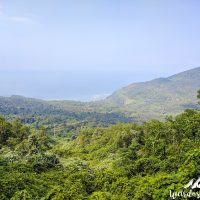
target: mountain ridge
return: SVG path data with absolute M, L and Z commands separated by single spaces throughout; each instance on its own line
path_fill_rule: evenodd
M 188 108 L 197 108 L 196 92 L 200 87 L 200 67 L 192 69 L 164 78 L 159 78 L 155 79 L 145 82 L 133 83 L 116 91 L 111 95 L 104 100 L 104 101 L 113 106 L 113 110 L 123 112 L 137 118 L 140 115 L 142 115 L 144 119 L 153 118 L 162 118 L 167 114 L 177 114 Z
M 32 113 L 34 113 L 32 109 L 36 107 L 38 111 L 43 110 L 47 111 L 49 109 L 58 110 L 62 110 L 70 112 L 88 112 L 111 113 L 121 113 L 128 117 L 132 117 L 138 121 L 144 121 L 151 118 L 164 119 L 166 115 L 174 115 L 179 113 L 186 109 L 191 108 L 198 108 L 196 96 L 196 92 L 200 89 L 200 67 L 199 67 L 184 71 L 174 75 L 164 78 L 162 77 L 151 80 L 150 81 L 133 83 L 113 92 L 114 93 L 103 100 L 89 102 L 85 102 L 68 100 L 54 100 L 49 101 L 32 98 L 28 98 L 21 96 L 17 95 L 13 95 L 9 97 L 0 97 L 0 108 L 4 109 L 5 105 L 9 105 L 10 110 L 15 110 L 19 102 L 21 110 L 29 108 Z M 35 103 L 37 105 L 32 105 Z

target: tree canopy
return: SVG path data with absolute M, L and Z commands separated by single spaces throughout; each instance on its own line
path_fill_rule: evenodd
M 4 118 L 0 118 L 0 199 L 4 200 L 11 199 L 38 199 L 69 200 L 86 199 L 90 200 L 101 199 L 115 200 L 120 199 L 140 200 L 142 199 L 157 200 L 169 198 L 169 190 L 177 190 L 194 178 L 199 177 L 200 165 L 200 150 L 199 146 L 200 138 L 200 112 L 195 110 L 186 110 L 185 112 L 175 117 L 167 117 L 166 121 L 162 122 L 157 120 L 148 121 L 143 124 L 127 123 L 121 123 L 110 127 L 86 128 L 81 129 L 76 138 L 52 138 L 46 133 L 46 129 L 42 127 L 35 129 L 23 124 L 18 120 L 11 122 L 6 121 Z

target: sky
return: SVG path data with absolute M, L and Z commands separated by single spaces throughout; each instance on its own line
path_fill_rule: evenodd
M 103 97 L 110 94 L 115 90 L 133 82 L 144 81 L 159 77 L 164 77 L 189 69 L 200 66 L 200 41 L 199 37 L 200 33 L 200 0 L 194 0 L 75 0 L 0 0 L 0 95 L 8 95 L 15 94 L 39 98 L 50 99 L 60 99 L 91 100 Z

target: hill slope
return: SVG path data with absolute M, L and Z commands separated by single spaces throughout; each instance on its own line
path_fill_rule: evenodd
M 48 130 L 48 133 L 55 134 L 62 134 L 66 135 L 73 134 L 81 128 L 84 127 L 88 127 L 107 126 L 121 122 L 131 122 L 132 119 L 123 115 L 123 114 L 114 112 L 110 113 L 101 113 L 93 111 L 87 108 L 87 103 L 68 101 L 47 101 L 30 98 L 27 98 L 19 96 L 12 96 L 10 97 L 0 97 L 0 115 L 2 115 L 7 119 L 12 120 L 18 118 L 22 121 L 21 122 L 32 124 L 32 126 L 37 128 L 43 126 Z
M 159 78 L 151 81 L 139 83 L 134 83 L 115 92 L 110 96 L 104 100 L 104 103 L 112 107 L 112 110 L 126 113 L 130 115 L 139 119 L 158 118 L 163 117 L 167 114 L 176 114 L 182 111 L 187 108 L 197 108 L 197 101 L 196 94 L 200 87 L 200 67 L 190 70 L 171 76 L 167 78 Z
M 20 96 L 4 97 L 0 97 L 0 114 L 7 115 L 20 115 L 42 116 L 46 117 L 50 115 L 57 116 L 63 116 L 66 118 L 90 121 L 94 119 L 97 121 L 112 121 L 112 123 L 119 121 L 125 122 L 130 121 L 129 116 L 136 121 L 143 121 L 152 118 L 163 119 L 167 115 L 174 115 L 179 113 L 188 108 L 198 108 L 196 95 L 198 90 L 200 89 L 200 67 L 165 78 L 159 78 L 151 81 L 138 83 L 134 83 L 115 92 L 104 100 L 93 102 L 60 101 L 46 101 L 21 97 Z M 124 117 L 124 113 L 128 118 Z

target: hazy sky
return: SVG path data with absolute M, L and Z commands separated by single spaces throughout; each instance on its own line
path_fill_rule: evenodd
M 31 80 L 31 72 L 40 70 L 44 73 L 52 71 L 56 71 L 61 74 L 66 73 L 66 79 L 70 78 L 71 82 L 65 84 L 85 84 L 85 91 L 90 84 L 95 87 L 96 77 L 107 74 L 105 85 L 109 85 L 108 89 L 97 90 L 97 94 L 109 93 L 114 89 L 128 83 L 136 81 L 148 80 L 155 77 L 165 76 L 191 68 L 200 66 L 200 0 L 28 0 L 0 0 L 0 85 L 5 84 L 2 79 L 20 78 L 23 84 L 28 83 L 22 80 L 28 72 Z M 7 93 L 18 93 L 15 87 L 6 88 Z M 72 95 L 65 95 L 59 98 L 79 98 Z M 85 80 L 78 82 L 82 72 L 84 72 Z M 30 95 L 22 88 L 19 94 Z M 103 79 L 97 79 L 100 88 Z M 59 82 L 59 75 L 54 79 Z M 0 96 L 6 93 L 0 92 Z M 79 75 L 76 77 L 76 71 Z M 91 81 L 91 74 L 93 77 Z

